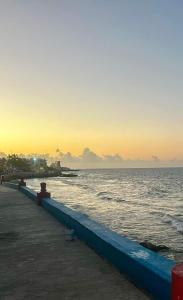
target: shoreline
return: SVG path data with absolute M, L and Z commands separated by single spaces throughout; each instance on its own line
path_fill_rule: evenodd
M 18 180 L 22 178 L 27 179 L 45 178 L 58 177 L 76 177 L 79 175 L 72 173 L 63 173 L 60 171 L 57 171 L 53 172 L 45 172 L 41 173 L 25 172 L 19 172 L 15 174 L 4 174 L 4 181 L 9 182 L 9 181 Z

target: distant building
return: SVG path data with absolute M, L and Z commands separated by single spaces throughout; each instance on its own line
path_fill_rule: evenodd
M 60 161 L 54 161 L 56 162 L 52 163 L 50 167 L 52 167 L 52 168 L 57 170 L 61 170 L 61 165 Z
M 56 168 L 61 169 L 61 165 L 60 161 L 56 161 Z

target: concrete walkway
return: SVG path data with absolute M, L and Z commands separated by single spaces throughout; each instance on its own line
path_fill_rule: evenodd
M 114 267 L 100 257 L 92 250 L 85 245 L 82 241 L 76 240 L 72 242 L 68 234 L 69 231 L 50 215 L 42 208 L 37 206 L 29 199 L 19 192 L 0 185 L 0 300 L 28 300 L 32 299 L 55 300 L 102 300 L 148 300 L 149 298 L 140 291 L 132 284 L 125 279 Z

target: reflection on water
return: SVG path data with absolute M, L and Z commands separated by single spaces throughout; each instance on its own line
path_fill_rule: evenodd
M 121 169 L 99 170 L 83 170 L 78 173 L 79 176 L 74 178 L 47 178 L 43 180 L 47 182 L 47 188 L 55 199 L 78 211 L 85 213 L 98 222 L 103 224 L 115 231 L 126 235 L 138 241 L 142 241 L 147 240 L 156 244 L 163 244 L 169 247 L 170 251 L 164 254 L 179 261 L 183 260 L 183 213 L 183 168 L 173 168 L 169 169 Z M 26 182 L 33 189 L 38 190 L 41 179 L 31 179 Z

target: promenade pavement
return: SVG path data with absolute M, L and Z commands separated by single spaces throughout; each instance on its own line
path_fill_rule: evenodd
M 133 300 L 148 300 L 150 298 L 132 284 L 110 264 L 99 256 L 83 242 L 79 240 L 71 241 L 69 234 L 69 230 L 61 224 L 52 216 L 47 213 L 43 208 L 38 206 L 28 198 L 20 192 L 6 187 L 2 185 L 0 188 L 0 300 L 31 300 L 35 299 L 50 300 Z

